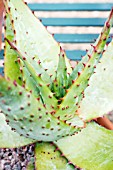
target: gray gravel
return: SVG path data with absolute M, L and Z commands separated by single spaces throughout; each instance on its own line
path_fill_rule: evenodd
M 0 170 L 26 170 L 26 167 L 28 163 L 31 160 L 29 159 L 33 159 L 34 155 L 34 145 L 30 145 L 30 146 L 23 147 L 16 149 L 18 148 L 12 149 L 0 149 Z

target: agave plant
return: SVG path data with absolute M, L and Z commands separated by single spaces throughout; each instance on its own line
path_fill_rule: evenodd
M 48 32 L 41 22 L 34 15 L 23 0 L 4 0 L 5 10 L 5 39 L 4 58 L 5 62 L 4 71 L 4 77 L 0 76 L 0 107 L 1 111 L 0 118 L 0 148 L 15 148 L 35 143 L 35 168 L 39 170 L 54 170 L 70 170 L 75 169 L 75 166 L 89 170 L 111 170 L 113 166 L 113 132 L 102 127 L 95 122 L 94 119 L 101 117 L 113 109 L 113 41 L 105 48 L 106 44 L 113 21 L 113 9 L 111 12 L 104 26 L 100 35 L 91 48 L 73 70 L 70 63 L 61 47 Z M 29 168 L 33 169 L 34 167 L 30 164 Z

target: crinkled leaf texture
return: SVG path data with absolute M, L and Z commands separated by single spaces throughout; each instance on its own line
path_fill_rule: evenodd
M 12 131 L 10 126 L 8 125 L 7 124 L 5 120 L 5 116 L 1 113 L 0 114 L 0 148 L 15 148 L 23 146 L 36 142 L 35 140 L 31 139 L 21 136 L 16 132 Z
M 56 143 L 57 145 L 66 157 L 68 159 L 74 164 L 75 164 L 82 168 L 85 168 L 85 170 L 112 170 L 113 168 L 113 131 L 108 130 L 100 126 L 93 122 L 91 123 L 89 123 L 86 128 L 85 128 L 80 132 L 79 133 L 72 136 L 63 138 L 57 141 Z
M 100 61 L 100 62 L 95 70 L 95 74 L 93 74 L 89 82 L 89 87 L 85 90 L 84 95 L 85 96 L 83 100 L 81 101 L 80 105 L 80 109 L 78 109 L 78 114 L 85 120 L 90 120 L 94 118 L 100 117 L 109 112 L 113 110 L 113 40 L 109 45 L 107 49 L 104 53 Z

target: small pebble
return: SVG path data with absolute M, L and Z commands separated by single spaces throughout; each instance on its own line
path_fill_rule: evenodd
M 26 170 L 27 163 L 31 160 L 30 159 L 34 158 L 34 145 L 29 145 L 29 146 L 17 148 L 11 149 L 0 149 L 0 170 Z

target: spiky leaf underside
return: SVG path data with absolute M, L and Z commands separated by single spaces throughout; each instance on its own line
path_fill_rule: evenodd
M 46 29 L 42 24 L 32 13 L 22 0 L 17 1 L 13 0 L 6 0 L 4 2 L 7 12 L 9 12 L 11 20 L 13 20 L 13 26 L 17 43 L 17 45 L 22 51 L 23 52 L 28 54 L 31 58 L 31 60 L 34 56 L 37 61 L 40 60 L 44 69 L 48 69 L 48 74 L 53 74 L 52 78 L 54 79 L 56 68 L 57 70 L 58 61 L 59 57 L 58 56 L 60 52 L 60 47 L 58 43 L 53 39 L 52 35 L 50 35 Z M 71 68 L 68 60 L 66 59 L 67 68 L 69 73 L 71 72 Z M 10 7 L 10 11 L 9 9 L 8 7 Z M 33 25 L 30 27 L 28 26 Z M 53 59 L 54 57 L 54 61 Z
M 12 129 L 11 131 L 11 127 L 8 125 L 7 124 L 5 120 L 5 116 L 1 113 L 0 114 L 0 148 L 15 148 L 23 146 L 36 142 L 35 140 L 31 139 L 21 136 L 16 132 L 15 133 Z
M 77 128 L 70 126 L 59 120 L 49 113 L 43 105 L 41 101 L 36 98 L 31 94 L 28 92 L 26 92 L 24 88 L 19 86 L 14 82 L 13 81 L 14 85 L 8 81 L 1 77 L 0 80 L 0 107 L 1 109 L 4 113 L 7 118 L 7 120 L 12 128 L 15 128 L 18 133 L 30 138 L 38 140 L 49 141 L 53 141 L 58 139 L 64 136 L 73 134 L 76 131 L 78 131 L 78 128 Z
M 78 165 L 79 167 L 84 168 L 88 170 L 111 170 L 113 167 L 113 131 L 108 130 L 100 126 L 93 122 L 91 123 L 89 123 L 87 127 L 82 130 L 82 131 L 75 135 L 61 139 L 56 142 L 57 145 L 67 158 L 68 159 L 74 164 Z
M 54 170 L 52 169 L 57 170 L 74 170 L 74 169 L 76 170 L 73 165 L 70 165 L 65 157 L 63 157 L 63 155 L 57 150 L 56 146 L 53 145 L 55 144 L 49 143 L 37 143 L 35 149 L 35 165 L 37 170 Z
M 81 102 L 80 105 L 80 109 L 78 110 L 78 114 L 85 120 L 90 120 L 94 118 L 100 117 L 109 112 L 113 110 L 113 40 L 109 45 L 104 53 L 102 58 L 101 58 L 100 62 L 95 70 L 95 74 L 93 75 L 92 76 L 89 82 L 89 86 L 84 93 L 85 97 Z M 90 100 L 90 105 L 89 103 Z

